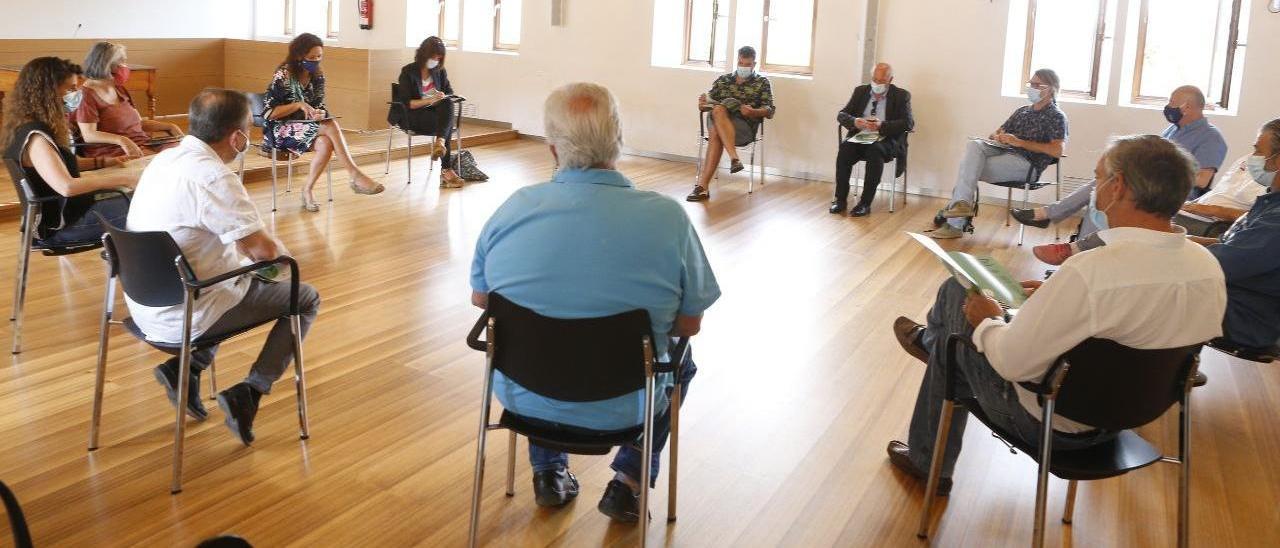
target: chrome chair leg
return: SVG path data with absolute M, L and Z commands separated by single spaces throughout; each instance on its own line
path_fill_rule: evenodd
M 896 174 L 897 161 L 895 158 L 894 166 L 894 170 L 890 172 L 891 177 L 889 210 L 892 214 L 895 210 L 897 178 Z
M 1192 381 L 1188 378 L 1180 406 L 1179 475 L 1178 542 L 1178 548 L 1187 548 L 1189 544 L 1190 522 L 1190 455 L 1191 433 L 1190 402 Z
M 272 204 L 271 211 L 273 212 L 277 211 L 277 153 L 275 149 L 270 149 L 272 165 L 271 169 L 272 173 Z
M 332 157 L 329 162 L 327 162 L 326 166 L 327 188 L 327 194 L 328 202 L 333 202 L 333 190 L 332 167 Z
M 646 379 L 644 408 L 645 416 L 642 444 L 641 478 L 639 480 L 640 493 L 638 514 L 640 535 L 640 548 L 646 547 L 648 524 L 649 526 L 649 501 L 652 452 L 653 432 L 653 416 L 655 381 L 653 371 L 649 369 Z
M 412 141 L 413 133 L 407 133 L 406 166 L 407 166 L 406 171 L 407 185 L 412 183 L 412 148 L 413 144 Z
M 303 354 L 301 329 L 299 316 L 294 315 L 290 317 L 290 325 L 293 338 L 293 343 L 295 374 L 295 384 L 300 432 L 300 439 L 305 440 L 309 439 L 309 423 L 306 390 L 305 372 Z
M 89 452 L 96 450 L 98 446 L 105 380 L 105 365 L 108 355 L 109 331 L 113 310 L 115 287 L 115 279 L 110 272 L 111 268 L 108 264 L 108 277 L 105 290 L 104 307 L 100 328 L 99 350 L 95 370 L 94 397 L 93 403 L 88 448 Z
M 473 493 L 470 512 L 470 523 L 468 541 L 469 548 L 477 547 L 481 495 L 483 483 L 485 452 L 490 406 L 493 370 L 492 365 L 492 351 L 490 351 L 486 359 L 486 368 L 482 392 L 483 397 L 480 414 L 477 441 L 477 450 L 474 470 Z M 492 329 L 487 338 L 492 345 L 493 340 Z
M 390 155 L 392 146 L 392 142 L 395 130 L 394 125 L 388 129 L 388 136 L 386 152 L 385 156 L 384 175 L 389 174 L 390 159 Z
M 182 492 L 182 476 L 183 452 L 185 437 L 185 413 L 188 403 L 188 385 L 191 368 L 192 346 L 192 317 L 195 299 L 192 291 L 188 290 L 185 299 L 182 344 L 180 355 L 178 378 L 178 402 L 176 408 L 175 433 L 173 449 L 173 463 L 171 489 L 171 494 L 176 494 Z
M 294 156 L 292 152 L 286 151 L 287 168 L 286 189 L 285 193 L 291 193 L 291 188 L 293 176 Z
M 668 442 L 669 446 L 668 481 L 668 502 L 667 519 L 669 523 L 677 520 L 677 503 L 678 491 L 677 480 L 678 476 L 679 426 L 680 407 L 682 402 L 682 392 L 681 387 L 678 382 L 673 388 L 669 404 L 670 429 Z
M 1007 198 L 1005 210 L 1005 226 L 1007 227 L 1011 226 L 1011 219 L 1010 210 L 1012 203 L 1012 188 L 1007 188 Z
M 916 536 L 923 539 L 928 537 L 931 514 L 931 508 L 936 498 L 936 492 L 940 479 L 943 457 L 955 406 L 954 402 L 947 400 L 943 404 L 931 460 L 929 474 L 924 495 L 924 505 Z
M 1021 206 L 1022 209 L 1026 209 L 1029 201 L 1030 184 L 1023 187 L 1024 193 Z M 1022 246 L 1024 242 L 1024 238 L 1026 225 L 1020 223 L 1018 239 L 1018 246 Z M 1010 216 L 1011 212 L 1006 207 L 1006 217 Z
M 217 392 L 218 394 L 216 375 L 216 363 L 211 362 L 208 367 L 210 393 L 208 397 L 211 400 L 216 400 Z
M 753 141 L 750 154 L 749 179 L 749 183 L 748 194 L 752 194 L 755 180 L 756 166 L 756 143 Z
M 514 486 L 515 458 L 517 443 L 517 435 L 515 431 L 509 429 L 507 470 L 507 476 L 506 495 L 509 497 L 514 496 Z
M 1073 520 L 1074 508 L 1077 492 L 1078 480 L 1070 480 L 1068 484 L 1068 489 L 1064 506 L 1064 512 L 1062 520 L 1063 524 L 1071 524 Z
M 36 215 L 34 206 L 28 206 L 28 214 L 24 217 L 25 223 L 24 236 L 20 243 L 18 259 L 19 263 L 16 293 L 13 310 L 13 339 L 12 354 L 21 354 L 22 336 L 22 330 L 24 318 L 24 310 L 28 279 L 33 235 L 35 230 Z
M 1046 397 L 1043 403 L 1042 426 L 1038 463 L 1038 474 L 1035 513 L 1035 521 L 1033 529 L 1033 548 L 1042 548 L 1044 544 L 1045 528 L 1045 517 L 1047 504 L 1048 484 L 1048 479 L 1051 461 L 1052 441 L 1053 432 L 1052 427 L 1052 420 L 1055 404 L 1055 400 L 1051 397 Z
M 20 257 L 15 257 L 15 267 L 13 279 L 14 281 L 13 297 L 11 301 L 11 307 L 10 322 L 15 321 L 17 316 L 17 305 L 22 278 L 22 270 L 23 266 Z M 24 246 L 24 240 L 28 237 L 26 227 L 28 226 L 26 209 L 24 209 L 20 222 L 19 233 L 19 241 L 15 249 L 21 250 Z

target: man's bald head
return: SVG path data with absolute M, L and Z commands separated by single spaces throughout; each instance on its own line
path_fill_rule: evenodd
M 877 84 L 890 84 L 893 80 L 893 67 L 887 63 L 881 62 L 876 64 L 873 70 L 872 81 Z
M 1203 93 L 1198 87 L 1191 85 L 1185 85 L 1177 88 L 1172 92 L 1170 99 L 1170 104 L 1175 107 L 1184 105 L 1193 109 L 1202 111 L 1206 105 L 1206 99 Z

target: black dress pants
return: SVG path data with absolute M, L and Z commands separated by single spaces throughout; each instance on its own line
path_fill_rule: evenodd
M 454 127 L 454 107 L 451 101 L 442 101 L 431 106 L 408 110 L 407 118 L 404 122 L 402 127 L 419 135 L 432 135 L 444 139 L 445 154 L 442 158 L 442 168 L 456 169 L 455 159 L 451 149 Z
M 873 200 L 882 176 L 884 165 L 889 158 L 880 143 L 865 144 L 849 142 L 841 142 L 837 156 L 835 202 L 839 204 L 847 204 L 853 166 L 860 161 L 866 162 L 863 190 L 859 201 L 860 205 L 870 206 Z

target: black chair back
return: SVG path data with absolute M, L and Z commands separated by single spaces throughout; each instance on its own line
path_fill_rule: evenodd
M 1175 403 L 1180 401 L 1202 345 L 1198 344 L 1177 348 L 1141 350 L 1128 347 L 1110 340 L 1091 338 L 1081 343 L 1064 355 L 1044 378 L 1049 379 L 1065 364 L 1069 368 L 1062 382 L 1055 407 L 1056 414 L 1074 421 L 1112 431 L 1134 428 L 1154 421 Z
M 606 317 L 579 319 L 560 319 L 543 316 L 511 302 L 496 292 L 489 294 L 487 311 L 494 324 L 494 346 L 493 367 L 523 387 L 537 394 L 563 401 L 576 402 L 607 400 L 645 388 L 643 337 L 652 335 L 648 311 L 634 310 Z
M 250 103 L 254 126 L 260 128 L 265 127 L 265 99 L 262 94 L 254 93 L 246 93 Z
M 173 238 L 166 232 L 134 232 L 118 228 L 99 217 L 106 232 L 103 238 L 112 272 L 117 276 L 125 293 L 134 301 L 144 306 L 165 307 L 183 303 L 185 296 L 185 286 L 175 266 L 175 260 L 181 260 L 181 264 L 190 274 L 190 268 Z
M 28 183 L 26 177 L 26 172 L 18 161 L 8 158 L 4 158 L 4 162 L 5 166 L 20 202 L 24 207 L 29 203 L 35 199 L 35 195 Z
M 4 482 L 0 482 L 0 494 L 10 523 L 14 548 L 31 548 L 33 544 L 26 520 L 21 507 L 16 497 Z
M 400 102 L 400 85 L 396 82 L 391 82 L 391 96 L 389 104 L 388 102 L 389 109 L 387 117 L 387 122 L 392 125 L 398 126 L 403 120 L 405 105 Z

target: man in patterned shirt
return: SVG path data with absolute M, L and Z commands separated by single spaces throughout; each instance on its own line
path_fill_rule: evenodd
M 1060 78 L 1051 69 L 1041 69 L 1034 72 L 1025 90 L 1029 105 L 1018 108 L 988 140 L 971 140 L 968 144 L 959 170 L 950 205 L 939 213 L 947 222 L 927 233 L 935 239 L 952 239 L 962 237 L 967 220 L 973 217 L 976 211 L 974 201 L 979 180 L 994 182 L 1024 180 L 1032 168 L 1038 174 L 1062 156 L 1068 133 L 1066 116 L 1056 104 L 1056 95 L 1060 87 Z
M 732 72 L 718 77 L 709 92 L 700 96 L 698 100 L 699 111 L 710 112 L 708 119 L 711 129 L 708 147 L 698 182 L 686 199 L 690 201 L 703 201 L 709 198 L 709 183 L 719 164 L 722 153 L 727 152 L 730 158 L 730 173 L 736 173 L 744 169 L 735 147 L 748 145 L 755 140 L 757 128 L 762 118 L 772 118 L 776 111 L 768 78 L 755 72 L 756 50 L 748 45 L 739 49 L 736 69 Z

